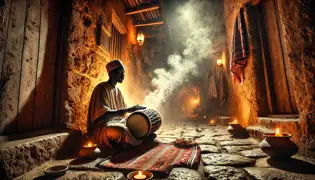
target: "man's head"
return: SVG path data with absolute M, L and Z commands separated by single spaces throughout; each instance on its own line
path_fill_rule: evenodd
M 109 77 L 112 81 L 119 82 L 123 82 L 124 78 L 124 74 L 125 72 L 123 63 L 119 60 L 114 60 L 110 62 L 106 65 L 106 67 Z

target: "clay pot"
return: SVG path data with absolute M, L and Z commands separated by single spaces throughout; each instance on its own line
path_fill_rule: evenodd
M 82 157 L 93 157 L 99 154 L 100 152 L 99 147 L 98 149 L 96 144 L 93 144 L 89 146 L 85 145 L 82 147 L 79 153 L 79 156 Z
M 240 124 L 234 123 L 229 123 L 229 125 L 227 129 L 227 130 L 231 135 L 236 136 L 244 136 L 248 133 L 246 133 L 246 129 L 241 126 Z
M 289 134 L 283 134 L 283 136 L 275 136 L 275 134 L 273 133 L 267 133 L 269 134 L 264 134 L 265 139 L 262 142 L 261 140 L 260 146 L 261 150 L 270 156 L 271 158 L 276 159 L 284 159 L 288 158 L 292 156 L 298 152 L 298 148 L 296 144 L 290 140 L 291 135 Z
M 145 178 L 142 179 L 146 180 L 149 180 L 153 178 L 153 174 L 151 172 L 147 171 L 141 171 L 144 176 L 145 174 Z M 132 171 L 134 172 L 130 172 L 127 176 L 128 180 L 135 180 L 138 178 L 134 178 L 138 173 L 139 175 L 139 171 Z

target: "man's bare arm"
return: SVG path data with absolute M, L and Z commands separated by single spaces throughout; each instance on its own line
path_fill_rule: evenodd
M 124 113 L 129 113 L 133 112 L 137 110 L 146 109 L 146 107 L 144 106 L 137 105 L 127 108 L 120 109 L 116 110 L 109 110 L 105 113 L 99 117 L 95 120 L 95 124 L 99 124 L 106 119 L 110 119 L 110 118 L 119 116 L 123 116 L 126 114 Z

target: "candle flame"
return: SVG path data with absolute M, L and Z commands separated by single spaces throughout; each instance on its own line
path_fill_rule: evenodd
M 142 171 L 139 171 L 138 175 L 139 173 L 140 177 L 142 175 Z
M 234 120 L 234 123 L 237 123 L 237 120 Z
M 194 103 L 197 104 L 198 102 L 198 100 L 194 100 Z
M 92 143 L 89 142 L 87 146 L 90 147 L 92 146 Z
M 214 123 L 214 120 L 211 120 L 211 123 Z
M 276 131 L 275 136 L 281 137 L 282 135 L 283 137 L 282 133 L 281 133 L 279 128 L 277 128 Z

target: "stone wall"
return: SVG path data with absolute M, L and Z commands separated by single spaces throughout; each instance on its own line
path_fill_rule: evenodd
M 293 135 L 292 138 L 299 146 L 300 152 L 306 154 L 314 154 L 315 148 L 314 135 L 315 137 L 315 121 L 314 117 L 315 109 L 314 73 L 315 69 L 315 55 L 313 51 L 315 39 L 314 32 L 314 12 L 311 11 L 311 7 L 314 7 L 314 1 L 301 0 L 283 1 L 277 1 L 279 12 L 279 17 L 282 28 L 284 42 L 288 54 L 293 76 L 294 95 L 296 100 L 300 118 L 299 123 L 295 124 L 291 127 L 285 128 Z M 251 6 L 257 5 L 260 1 L 242 0 L 224 0 L 224 9 L 228 51 L 231 52 L 231 47 L 233 27 L 235 19 L 241 7 L 245 7 L 245 18 L 250 48 L 250 55 L 248 59 L 248 63 L 245 69 L 245 81 L 240 84 L 234 84 L 230 75 L 229 78 L 230 100 L 229 99 L 230 110 L 235 116 L 241 120 L 244 126 L 250 125 L 258 123 L 257 116 L 269 115 L 268 106 L 266 98 L 266 88 L 262 70 L 263 70 L 260 47 L 260 45 L 257 40 L 258 33 L 255 26 L 255 22 L 249 18 L 252 12 Z M 229 59 L 232 59 L 230 54 Z
M 237 119 L 242 120 L 242 125 L 248 125 L 257 121 L 258 112 L 259 92 L 258 90 L 259 86 L 257 81 L 259 77 L 257 77 L 257 68 L 259 61 L 255 58 L 259 58 L 259 53 L 260 51 L 254 37 L 257 34 L 254 34 L 251 24 L 251 22 L 249 22 L 247 9 L 245 7 L 244 11 L 246 26 L 248 34 L 249 44 L 249 48 L 250 52 L 248 60 L 247 65 L 244 71 L 245 80 L 241 83 L 234 83 L 230 72 L 228 72 L 228 78 L 229 98 L 228 102 L 231 106 L 229 108 L 231 112 Z M 228 50 L 229 54 L 227 60 L 231 59 L 231 55 L 232 39 L 233 32 L 234 22 L 240 10 L 247 3 L 252 1 L 248 0 L 233 0 L 231 1 L 224 1 L 224 16 L 226 28 L 226 33 Z M 225 64 L 229 65 L 229 62 L 225 62 Z M 230 69 L 228 66 L 227 68 L 229 71 Z
M 86 127 L 87 112 L 91 94 L 95 86 L 102 81 L 106 81 L 108 77 L 105 66 L 111 60 L 109 55 L 103 52 L 96 44 L 96 26 L 98 16 L 102 16 L 103 25 L 111 32 L 112 18 L 112 10 L 114 10 L 128 33 L 122 35 L 122 54 L 121 59 L 126 67 L 126 77 L 124 82 L 120 87 L 125 97 L 127 104 L 140 103 L 142 94 L 140 94 L 134 89 L 141 89 L 141 81 L 137 81 L 137 77 L 142 74 L 137 73 L 137 63 L 140 59 L 135 40 L 136 40 L 136 30 L 133 26 L 130 18 L 124 15 L 124 5 L 122 1 L 113 0 L 111 1 L 94 1 L 74 0 L 72 4 L 72 15 L 70 25 L 70 30 L 68 40 L 68 52 L 64 59 L 67 63 L 67 82 L 66 86 L 67 90 L 60 107 L 65 108 L 61 113 L 64 122 L 72 129 L 79 129 L 84 132 Z
M 293 126 L 292 133 L 295 141 L 302 145 L 302 151 L 309 152 L 315 157 L 315 74 L 314 76 L 315 68 L 315 51 L 314 53 L 315 45 L 315 14 L 312 9 L 315 5 L 315 0 L 294 0 L 285 2 L 285 1 L 278 0 L 280 16 L 280 20 L 283 25 L 284 39 L 289 55 L 290 65 L 291 65 L 294 79 L 294 91 L 300 118 L 300 122 L 298 126 Z

